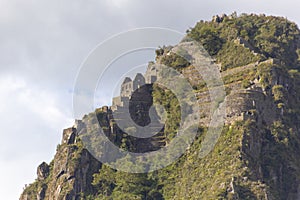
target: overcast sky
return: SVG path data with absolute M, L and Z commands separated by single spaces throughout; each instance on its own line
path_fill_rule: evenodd
M 183 33 L 201 19 L 210 20 L 213 15 L 225 13 L 229 14 L 235 11 L 239 13 L 263 13 L 287 17 L 291 20 L 300 23 L 299 2 L 295 0 L 276 1 L 272 0 L 248 0 L 230 1 L 188 0 L 184 1 L 174 0 L 57 0 L 46 1 L 40 0 L 0 0 L 0 117 L 1 128 L 0 137 L 0 189 L 1 199 L 10 200 L 18 199 L 24 185 L 33 181 L 36 177 L 36 167 L 43 161 L 49 162 L 53 157 L 58 143 L 61 139 L 62 129 L 72 125 L 73 121 L 72 108 L 72 95 L 73 87 L 80 65 L 96 45 L 113 35 L 123 31 L 141 27 L 160 27 L 173 29 Z M 149 55 L 146 60 L 151 61 L 153 57 Z

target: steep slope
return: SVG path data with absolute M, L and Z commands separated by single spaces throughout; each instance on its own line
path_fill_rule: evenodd
M 35 183 L 31 184 L 25 189 L 23 194 L 20 199 L 23 200 L 36 199 L 40 200 L 45 199 L 74 199 L 83 198 L 83 194 L 92 194 L 96 192 L 91 185 L 93 178 L 93 174 L 99 171 L 101 165 L 87 150 L 83 149 L 80 141 L 78 141 L 76 128 L 64 129 L 62 143 L 58 145 L 56 155 L 50 165 L 43 163 L 38 167 L 37 172 L 38 178 Z
M 168 111 L 168 119 L 164 127 L 159 134 L 152 138 L 144 140 L 130 137 L 115 125 L 111 110 L 107 107 L 97 109 L 95 113 L 88 114 L 72 128 L 64 130 L 62 145 L 58 146 L 54 159 L 49 165 L 42 163 L 38 168 L 38 180 L 26 188 L 21 196 L 20 200 L 47 199 L 269 199 L 300 199 L 300 136 L 299 132 L 300 100 L 300 76 L 298 59 L 300 31 L 295 24 L 284 18 L 260 15 L 245 15 L 237 16 L 233 14 L 229 16 L 215 16 L 211 22 L 200 21 L 195 27 L 188 31 L 187 36 L 201 43 L 220 66 L 226 91 L 226 122 L 217 144 L 211 153 L 203 158 L 199 158 L 199 151 L 203 140 L 207 132 L 207 114 L 210 101 L 206 85 L 201 76 L 190 63 L 175 54 L 170 53 L 173 47 L 164 47 L 157 50 L 156 62 L 168 65 L 179 71 L 187 77 L 197 95 L 198 101 L 201 108 L 201 121 L 198 136 L 192 145 L 180 159 L 166 168 L 147 174 L 131 174 L 114 170 L 98 162 L 82 145 L 82 136 L 87 132 L 97 132 L 100 124 L 108 138 L 121 148 L 135 152 L 142 152 L 154 150 L 166 145 L 176 134 L 180 113 L 178 109 L 178 102 L 172 92 L 154 85 L 147 89 L 153 97 L 154 101 L 159 102 Z M 98 146 L 105 149 L 105 144 L 91 136 L 92 145 Z M 134 111 L 144 113 L 153 102 L 144 102 L 145 107 Z M 137 101 L 141 101 L 140 97 L 144 96 L 145 91 L 141 91 L 142 95 L 137 94 Z M 142 116 L 135 119 L 141 122 L 148 120 Z M 128 160 L 128 168 L 133 167 Z M 186 37 L 181 43 L 187 42 Z

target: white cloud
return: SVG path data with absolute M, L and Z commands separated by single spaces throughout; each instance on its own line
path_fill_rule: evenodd
M 54 94 L 51 94 L 45 90 L 29 85 L 23 80 L 19 78 L 15 77 L 6 77 L 1 79 L 0 80 L 0 94 L 2 97 L 0 100 L 0 113 L 7 113 L 11 111 L 15 110 L 15 107 L 21 107 L 25 108 L 31 112 L 31 114 L 35 115 L 38 117 L 52 128 L 64 126 L 66 121 L 70 121 L 70 113 L 64 113 L 58 108 L 58 104 L 57 99 Z M 22 110 L 18 110 L 17 112 L 22 112 Z M 65 115 L 69 114 L 69 116 Z
M 1 176 L 0 185 L 1 199 L 10 200 L 14 200 L 19 199 L 20 196 L 24 188 L 26 182 L 27 183 L 32 183 L 34 180 L 36 172 L 36 168 L 40 163 L 41 162 L 37 162 L 37 156 L 32 155 L 30 156 L 25 156 L 17 160 L 5 161 L 0 160 L 0 178 Z M 30 173 L 25 173 L 27 172 L 32 172 Z
M 0 193 L 8 200 L 18 198 L 25 183 L 33 181 L 36 175 L 35 171 L 38 164 L 44 160 L 50 161 L 54 154 L 56 144 L 58 144 L 61 136 L 62 129 L 72 125 L 73 120 L 71 119 L 70 112 L 66 109 L 60 109 L 57 97 L 49 92 L 29 84 L 23 79 L 19 77 L 5 76 L 0 76 L 0 119 L 1 123 L 0 142 Z
M 110 3 L 114 6 L 118 8 L 124 8 L 124 6 L 126 6 L 129 2 L 129 0 L 112 0 L 108 1 Z

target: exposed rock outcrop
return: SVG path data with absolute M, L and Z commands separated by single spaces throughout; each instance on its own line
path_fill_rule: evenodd
M 248 199 L 263 199 L 267 200 L 284 199 L 292 200 L 300 198 L 300 139 L 299 132 L 300 108 L 300 71 L 298 60 L 300 31 L 286 20 L 279 18 L 272 28 L 281 34 L 279 41 L 267 40 L 262 46 L 257 40 L 263 41 L 265 35 L 256 36 L 254 32 L 264 32 L 273 18 L 264 16 L 248 15 L 249 19 L 244 15 L 240 20 L 235 14 L 230 16 L 214 16 L 212 22 L 200 22 L 196 30 L 191 30 L 195 38 L 208 43 L 212 42 L 211 48 L 215 48 L 216 33 L 222 32 L 219 37 L 221 43 L 228 39 L 234 46 L 229 53 L 221 49 L 216 50 L 218 57 L 220 52 L 224 54 L 221 59 L 235 66 L 227 66 L 221 74 L 226 92 L 226 98 L 212 104 L 209 91 L 203 79 L 192 63 L 184 62 L 172 53 L 172 47 L 157 49 L 156 63 L 166 62 L 182 73 L 192 86 L 200 108 L 199 133 L 185 154 L 171 165 L 164 169 L 152 173 L 149 177 L 131 174 L 121 173 L 103 166 L 96 158 L 100 157 L 111 163 L 115 161 L 113 157 L 114 152 L 107 148 L 108 140 L 102 140 L 98 137 L 100 133 L 106 137 L 119 148 L 136 153 L 150 152 L 168 146 L 168 136 L 167 128 L 178 125 L 175 120 L 165 125 L 159 120 L 153 120 L 149 115 L 153 101 L 153 82 L 156 78 L 156 72 L 153 63 L 150 64 L 145 79 L 141 74 L 133 81 L 126 78 L 122 86 L 120 97 L 114 98 L 112 107 L 104 106 L 76 121 L 74 126 L 63 131 L 63 137 L 51 164 L 42 163 L 37 170 L 37 181 L 25 188 L 19 200 L 76 200 L 89 198 L 112 199 Z M 226 104 L 226 118 L 222 133 L 214 149 L 204 158 L 199 158 L 199 152 L 209 124 L 211 108 Z M 129 123 L 135 123 L 141 126 L 146 126 L 152 122 L 151 132 L 158 134 L 145 138 L 134 137 L 128 133 L 140 132 Z M 177 103 L 164 94 L 158 93 L 157 97 L 165 107 L 178 107 Z M 241 22 L 247 18 L 247 25 L 258 31 L 244 31 Z M 228 62 L 227 57 L 234 58 L 237 53 L 236 63 Z M 261 59 L 248 59 L 254 54 L 260 54 Z M 92 184 L 95 173 L 99 179 L 96 184 Z M 94 149 L 98 150 L 93 152 L 86 149 L 87 144 Z M 249 51 L 246 56 L 235 49 Z M 207 38 L 201 38 L 203 32 L 207 34 Z M 144 187 L 144 190 L 139 190 L 133 187 Z M 142 86 L 138 83 L 151 83 Z M 177 116 L 176 112 L 169 116 Z M 127 194 L 122 196 L 126 188 Z M 272 34 L 266 36 L 273 38 Z M 248 60 L 244 64 L 243 59 Z
M 89 152 L 81 147 L 79 143 L 74 140 L 77 138 L 77 131 L 75 127 L 63 130 L 63 136 L 62 143 L 58 146 L 56 154 L 50 167 L 47 163 L 42 163 L 38 168 L 37 172 L 38 176 L 38 182 L 35 183 L 35 188 L 32 184 L 26 188 L 21 196 L 20 200 L 30 200 L 35 199 L 42 200 L 46 199 L 61 200 L 74 200 L 81 199 L 82 194 L 92 193 L 94 189 L 91 184 L 93 176 L 96 172 L 98 172 L 101 166 L 100 162 L 93 157 Z
M 49 175 L 50 169 L 49 170 L 49 165 L 46 163 L 44 162 L 38 166 L 37 171 L 38 180 L 42 180 L 41 181 L 46 179 Z

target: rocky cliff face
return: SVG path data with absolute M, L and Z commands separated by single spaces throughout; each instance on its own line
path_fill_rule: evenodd
M 93 174 L 99 171 L 101 163 L 94 158 L 88 151 L 82 148 L 79 141 L 75 141 L 78 137 L 78 133 L 76 128 L 72 127 L 64 130 L 62 142 L 58 145 L 56 154 L 53 160 L 50 164 L 50 166 L 44 162 L 38 167 L 37 172 L 38 177 L 36 182 L 25 189 L 20 199 L 23 200 L 29 200 L 36 199 L 40 200 L 49 199 L 65 200 L 78 199 L 82 198 L 82 193 L 94 193 L 91 183 L 93 178 Z
M 209 119 L 210 96 L 201 76 L 190 63 L 182 61 L 170 53 L 171 47 L 158 49 L 156 62 L 171 66 L 182 73 L 192 85 L 200 106 L 200 122 L 201 130 L 193 144 L 181 158 L 168 167 L 149 174 L 134 174 L 122 173 L 104 166 L 98 161 L 83 147 L 82 140 L 87 133 L 98 133 L 100 124 L 106 136 L 119 147 L 134 152 L 143 152 L 154 151 L 167 145 L 172 131 L 176 130 L 176 114 L 177 103 L 171 100 L 172 95 L 167 92 L 158 92 L 155 87 L 149 85 L 137 91 L 133 96 L 132 101 L 136 101 L 131 110 L 131 119 L 145 126 L 149 121 L 148 112 L 153 102 L 149 95 L 169 109 L 171 118 L 158 134 L 150 138 L 142 139 L 129 136 L 114 122 L 124 120 L 122 107 L 114 111 L 107 107 L 100 108 L 75 123 L 74 127 L 64 130 L 62 141 L 51 164 L 42 163 L 37 170 L 37 180 L 26 188 L 21 196 L 20 200 L 93 199 L 263 199 L 269 200 L 282 199 L 300 199 L 300 127 L 299 123 L 300 115 L 300 76 L 298 59 L 300 31 L 294 24 L 282 18 L 251 15 L 244 15 L 240 17 L 222 15 L 221 20 L 216 18 L 211 22 L 199 22 L 187 35 L 202 43 L 219 64 L 226 91 L 226 119 L 222 134 L 212 152 L 204 158 L 198 157 Z M 99 145 L 105 152 L 105 144 L 95 138 L 93 134 L 90 139 L 94 145 Z M 274 33 L 264 32 L 275 29 Z M 156 125 L 161 126 L 159 120 Z
M 132 94 L 132 98 L 128 103 L 131 108 L 132 113 L 124 114 L 126 108 L 119 108 L 114 111 L 105 106 L 96 110 L 96 112 L 84 116 L 82 120 L 76 120 L 74 126 L 63 131 L 61 144 L 57 146 L 57 151 L 53 161 L 49 165 L 44 162 L 37 168 L 37 178 L 36 182 L 28 186 L 21 195 L 20 200 L 30 200 L 34 199 L 43 200 L 47 199 L 64 200 L 74 200 L 85 199 L 86 195 L 98 193 L 92 183 L 94 174 L 98 173 L 101 168 L 101 163 L 93 157 L 89 151 L 83 148 L 82 137 L 97 137 L 97 134 L 100 134 L 100 129 L 105 131 L 105 135 L 113 142 L 121 148 L 127 149 L 134 152 L 147 152 L 156 150 L 165 145 L 163 129 L 163 125 L 158 121 L 152 124 L 155 128 L 160 127 L 161 131 L 152 137 L 143 139 L 130 136 L 117 126 L 115 120 L 121 124 L 127 122 L 125 117 L 132 115 L 134 121 L 143 125 L 147 125 L 150 121 L 150 117 L 145 113 L 149 111 L 152 104 L 152 100 L 151 96 L 152 90 L 152 85 L 145 85 Z M 95 153 L 99 153 L 106 151 L 104 142 L 103 149 Z M 98 145 L 103 143 L 91 142 L 91 145 Z M 108 157 L 103 159 L 111 159 Z

